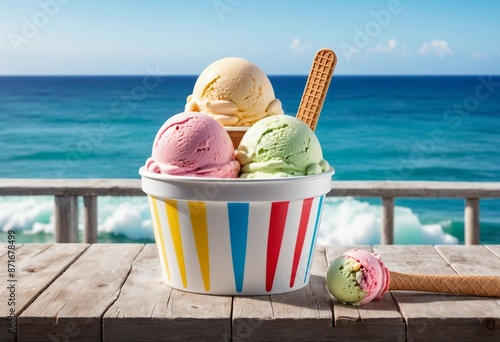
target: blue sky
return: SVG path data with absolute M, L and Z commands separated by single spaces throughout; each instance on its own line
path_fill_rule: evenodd
M 199 74 L 208 64 L 222 57 L 235 56 L 246 58 L 258 65 L 268 74 L 308 74 L 314 52 L 324 46 L 334 50 L 339 58 L 335 74 L 500 74 L 500 26 L 498 18 L 500 11 L 500 0 L 471 1 L 429 0 L 341 1 L 337 0 L 297 1 L 222 0 L 118 1 L 39 0 L 35 1 L 0 0 L 0 75 L 83 74 L 101 75 L 128 74 L 146 74 L 148 68 L 158 69 L 162 74 Z

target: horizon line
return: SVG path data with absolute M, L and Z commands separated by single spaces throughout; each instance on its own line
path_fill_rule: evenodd
M 500 74 L 491 74 L 480 73 L 476 74 L 334 74 L 335 77 L 446 77 L 467 76 L 471 77 L 484 76 L 500 76 Z M 0 74 L 0 77 L 141 77 L 148 76 L 148 74 Z M 198 77 L 200 74 L 159 74 L 156 76 L 165 77 Z M 284 76 L 291 77 L 307 77 L 309 74 L 267 74 L 268 77 Z

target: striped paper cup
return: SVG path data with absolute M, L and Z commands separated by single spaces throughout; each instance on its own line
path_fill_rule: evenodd
M 228 295 L 263 295 L 290 292 L 306 286 L 309 281 L 311 267 L 324 198 L 331 188 L 332 169 L 320 175 L 274 179 L 222 179 L 185 177 L 154 174 L 141 167 L 139 172 L 142 177 L 142 189 L 148 195 L 156 243 L 158 249 L 163 279 L 171 287 L 185 291 L 205 294 Z

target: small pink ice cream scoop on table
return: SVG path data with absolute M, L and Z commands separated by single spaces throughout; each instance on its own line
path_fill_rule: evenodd
M 191 112 L 184 112 L 175 115 L 168 119 L 159 130 L 155 138 L 152 149 L 152 155 L 146 162 L 146 167 L 148 171 L 161 174 L 185 176 L 220 178 L 235 178 L 239 176 L 240 164 L 235 159 L 235 151 L 229 135 L 219 123 L 207 115 Z

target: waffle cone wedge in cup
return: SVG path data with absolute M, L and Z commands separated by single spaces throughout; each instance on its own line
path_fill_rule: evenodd
M 500 297 L 500 276 L 484 276 L 462 275 L 434 275 L 408 274 L 390 271 L 390 290 L 397 290 L 420 291 L 459 294 L 475 296 L 496 297 Z
M 230 137 L 234 147 L 234 149 L 238 149 L 239 144 L 242 138 L 248 129 L 250 127 L 233 127 L 227 126 L 223 128 L 226 130 Z
M 309 74 L 296 117 L 307 124 L 314 131 L 316 127 L 319 117 L 329 86 L 337 60 L 335 53 L 331 50 L 325 48 L 318 51 L 314 58 L 312 67 Z

